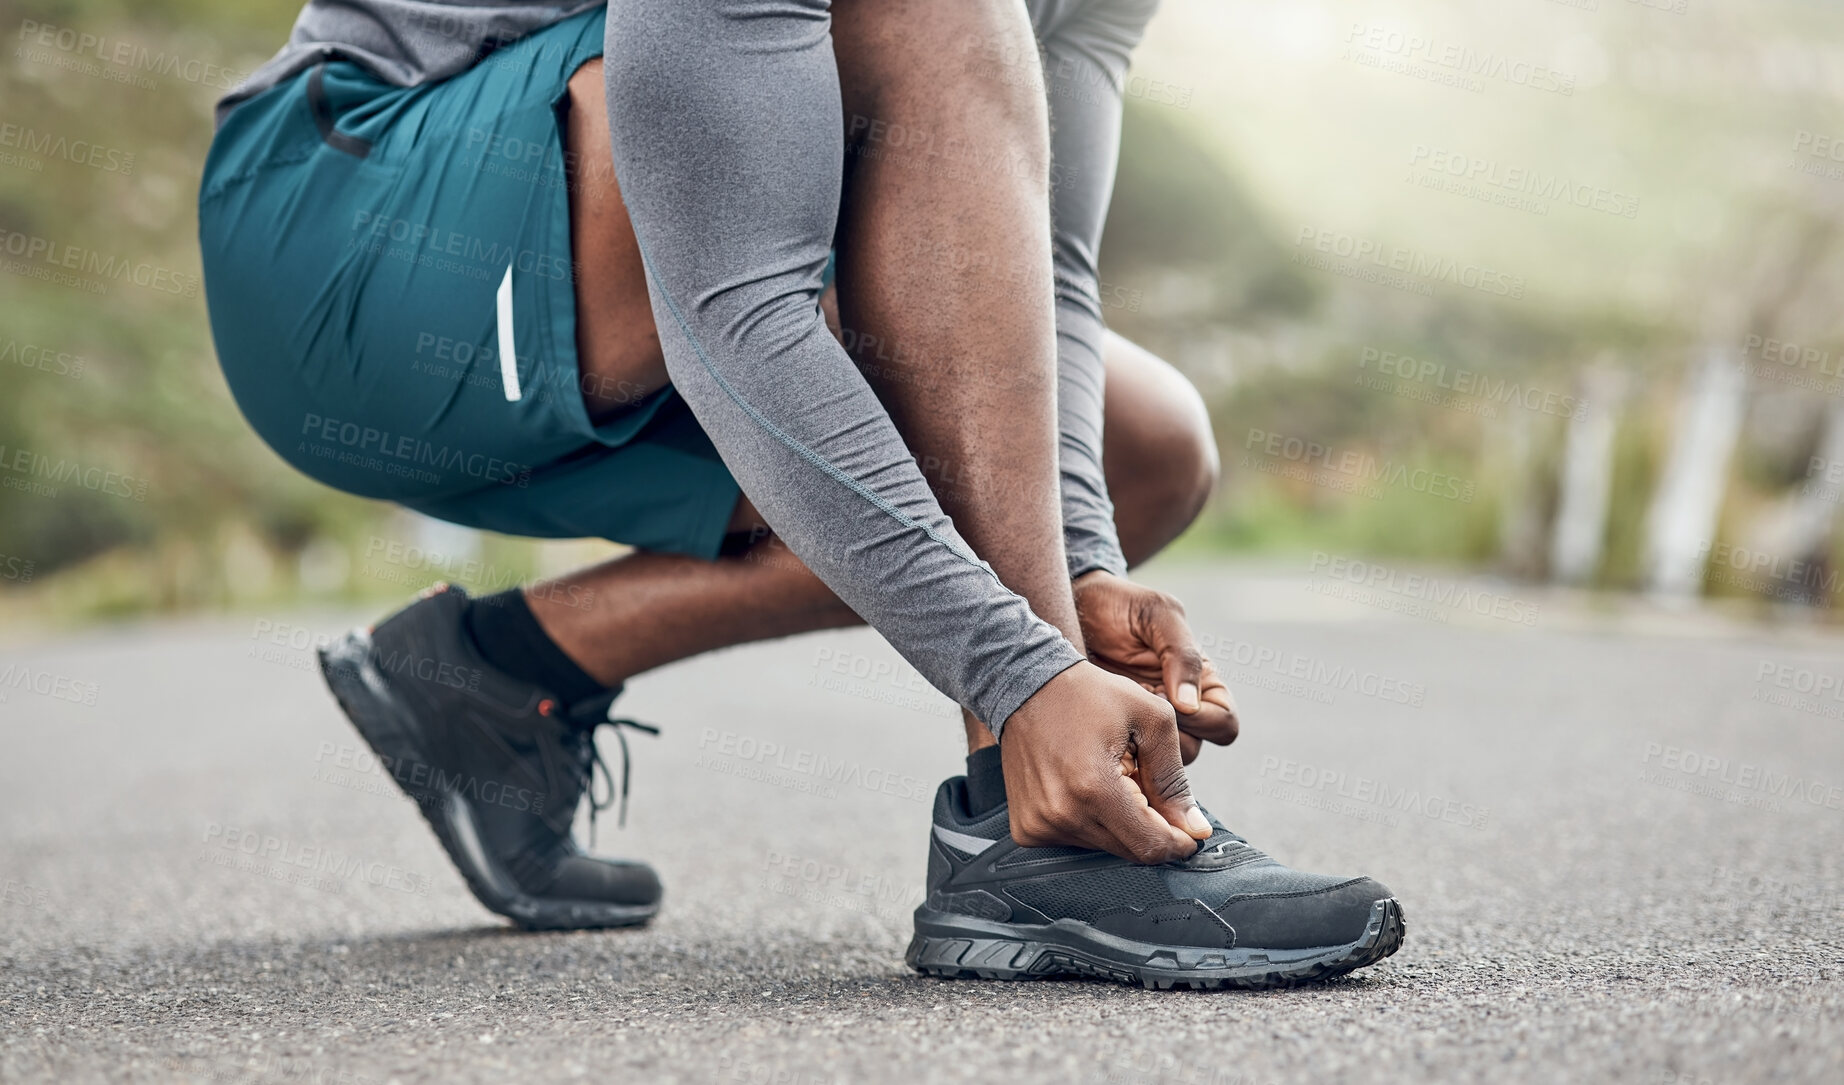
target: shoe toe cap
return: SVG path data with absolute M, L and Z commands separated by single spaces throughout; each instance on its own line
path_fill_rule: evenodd
M 661 899 L 662 887 L 656 872 L 644 863 L 576 855 L 565 858 L 559 865 L 556 879 L 543 893 L 549 898 L 623 905 L 653 905 Z
M 1357 941 L 1364 933 L 1374 903 L 1394 895 L 1380 882 L 1363 876 L 1311 892 L 1234 898 L 1216 910 L 1235 930 L 1237 948 L 1299 949 L 1341 945 Z

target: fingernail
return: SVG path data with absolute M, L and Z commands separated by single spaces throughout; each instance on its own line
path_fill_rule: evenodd
M 1199 693 L 1198 686 L 1194 683 L 1187 682 L 1180 685 L 1178 692 L 1178 701 L 1181 706 L 1190 709 L 1197 709 Z
M 1213 830 L 1204 814 L 1198 806 L 1194 805 L 1188 809 L 1185 819 L 1187 827 L 1193 834 L 1209 835 Z

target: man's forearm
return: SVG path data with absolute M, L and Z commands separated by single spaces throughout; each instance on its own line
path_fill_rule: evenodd
M 824 0 L 742 0 L 714 6 L 663 0 L 617 0 L 609 5 L 607 76 L 614 161 L 646 267 L 669 374 L 743 488 L 796 555 L 940 690 L 1000 722 L 1045 682 L 1082 658 L 1072 645 L 1001 581 L 947 519 L 893 422 L 821 320 L 816 299 L 837 215 L 841 149 L 838 81 Z

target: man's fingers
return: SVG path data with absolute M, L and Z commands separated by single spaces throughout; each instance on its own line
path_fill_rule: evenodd
M 1235 741 L 1239 734 L 1240 724 L 1239 715 L 1233 695 L 1223 682 L 1213 663 L 1206 658 L 1203 671 L 1200 709 L 1196 713 L 1178 716 L 1179 730 L 1219 745 L 1227 745 Z
M 1091 801 L 1071 805 L 1072 817 L 1060 818 L 1058 824 L 1025 829 L 1014 827 L 1013 834 L 1020 844 L 1030 847 L 1074 846 L 1103 851 L 1134 862 L 1153 864 L 1187 856 L 1195 850 L 1195 841 L 1176 830 L 1146 804 L 1134 779 L 1118 775 Z
M 1236 739 L 1239 733 L 1239 722 L 1234 712 L 1216 701 L 1206 692 L 1202 707 L 1195 714 L 1179 716 L 1177 722 L 1182 738 L 1192 738 L 1218 745 L 1228 745 Z
M 1213 831 L 1191 796 L 1181 754 L 1175 716 L 1162 712 L 1156 716 L 1148 715 L 1136 723 L 1134 737 L 1138 767 L 1137 782 L 1148 804 L 1174 827 L 1198 840 L 1206 839 Z
M 1200 756 L 1202 747 L 1202 740 L 1181 730 L 1179 739 L 1180 743 L 1181 759 L 1187 767 Z
M 1186 620 L 1182 609 L 1173 599 L 1160 606 L 1150 618 L 1149 640 L 1159 657 L 1164 688 L 1171 692 L 1171 700 L 1181 713 L 1189 714 L 1198 710 L 1207 661 Z
M 1163 815 L 1148 806 L 1136 781 L 1124 776 L 1119 778 L 1116 800 L 1108 807 L 1112 816 L 1098 825 L 1098 832 L 1106 833 L 1115 843 L 1114 847 L 1102 846 L 1104 850 L 1143 864 L 1156 864 L 1187 857 L 1196 851 L 1196 842 L 1193 836 L 1169 823 Z
M 1219 745 L 1229 745 L 1239 736 L 1239 717 L 1233 696 L 1224 684 L 1213 664 L 1206 660 L 1203 674 L 1200 710 L 1195 713 L 1177 717 L 1180 731 Z

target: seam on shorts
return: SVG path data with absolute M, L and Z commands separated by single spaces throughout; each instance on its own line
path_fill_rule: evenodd
M 982 571 L 999 583 L 996 573 L 977 557 L 955 546 L 929 526 L 909 516 L 822 456 L 787 433 L 761 413 L 740 394 L 718 370 L 687 323 L 669 292 L 661 284 L 659 293 L 675 323 L 692 347 L 702 366 L 732 401 L 772 437 L 828 476 L 854 492 L 906 528 L 917 529 L 966 563 Z M 649 277 L 660 283 L 644 245 L 636 236 L 636 243 Z
M 318 152 L 313 151 L 306 154 L 268 159 L 251 168 L 237 174 L 212 180 L 208 188 L 201 189 L 199 200 L 201 205 L 212 201 L 222 196 L 229 190 L 257 179 L 274 170 L 311 161 Z

